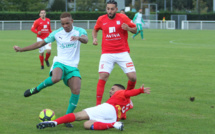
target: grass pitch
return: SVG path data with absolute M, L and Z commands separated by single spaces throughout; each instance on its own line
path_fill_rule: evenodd
M 131 52 L 131 56 L 137 71 L 137 81 L 136 88 L 140 87 L 142 83 L 151 88 L 151 95 L 143 94 L 132 98 L 135 107 L 127 113 L 127 120 L 123 121 L 125 125 L 125 129 L 123 133 L 128 134 L 194 134 L 210 134 L 215 133 L 214 125 L 215 123 L 215 88 L 215 56 L 214 52 L 215 46 L 215 40 L 212 36 L 214 35 L 214 31 L 185 30 L 144 30 L 145 40 L 141 40 L 139 34 L 134 41 L 129 33 L 129 41 Z M 38 117 L 39 113 L 42 109 L 49 108 L 55 111 L 57 117 L 63 116 L 66 112 L 70 95 L 70 89 L 64 85 L 62 81 L 52 86 L 42 90 L 39 94 L 34 95 L 28 98 L 24 98 L 23 94 L 26 89 L 37 86 L 41 82 L 48 77 L 49 69 L 47 66 L 43 71 L 40 67 L 38 50 L 20 53 L 16 53 L 13 49 L 14 44 L 23 47 L 31 44 L 36 41 L 35 35 L 30 31 L 0 31 L 0 37 L 1 41 L 0 46 L 0 104 L 1 108 L 0 113 L 0 133 L 32 134 L 37 133 L 58 133 L 63 134 L 71 133 L 75 134 L 86 133 L 101 133 L 101 131 L 88 131 L 83 128 L 83 121 L 73 123 L 74 128 L 70 129 L 60 125 L 55 128 L 49 128 L 42 130 L 37 130 L 36 125 L 39 121 Z M 96 87 L 98 79 L 98 65 L 101 53 L 101 46 L 92 46 L 91 30 L 88 30 L 89 44 L 82 44 L 81 49 L 81 55 L 79 67 L 82 78 L 81 96 L 77 107 L 75 111 L 76 112 L 88 107 L 94 106 L 96 102 Z M 108 99 L 109 94 L 109 90 L 113 84 L 118 83 L 122 84 L 126 86 L 127 82 L 127 77 L 120 68 L 116 65 L 110 76 L 105 88 L 103 102 Z M 52 44 L 52 54 L 50 58 L 50 63 L 56 54 L 56 43 Z M 120 131 L 113 129 L 102 131 L 102 133 L 121 133 Z M 194 102 L 190 101 L 190 97 L 195 97 Z M 101 34 L 98 38 L 101 44 Z

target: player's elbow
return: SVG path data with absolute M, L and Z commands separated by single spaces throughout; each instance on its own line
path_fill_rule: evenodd
M 87 38 L 82 42 L 85 44 L 89 43 L 88 42 L 88 38 Z

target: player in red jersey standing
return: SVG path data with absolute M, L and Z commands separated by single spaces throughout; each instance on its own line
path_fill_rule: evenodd
M 120 13 L 116 13 L 118 9 L 117 6 L 117 2 L 113 0 L 111 0 L 107 2 L 106 10 L 108 14 L 100 16 L 97 21 L 92 33 L 93 39 L 93 45 L 98 45 L 97 38 L 97 34 L 99 30 L 102 30 L 102 54 L 100 59 L 99 68 L 99 78 L 97 86 L 96 105 L 97 105 L 101 104 L 102 98 L 104 92 L 104 88 L 107 80 L 108 80 L 109 75 L 114 67 L 115 64 L 118 64 L 127 76 L 128 78 L 127 89 L 129 90 L 134 88 L 136 83 L 136 71 L 133 63 L 131 58 L 129 54 L 130 51 L 127 40 L 128 38 L 128 31 L 132 33 L 136 33 L 137 31 L 136 25 L 125 15 Z
M 125 89 L 123 85 L 118 84 L 114 84 L 111 89 L 110 92 L 110 97 L 106 102 L 106 103 L 85 109 L 83 111 L 75 113 L 71 113 L 63 116 L 53 121 L 46 121 L 38 124 L 37 127 L 39 129 L 43 129 L 47 127 L 54 127 L 58 125 L 63 123 L 67 123 L 76 121 L 87 120 L 84 124 L 85 129 L 96 130 L 105 130 L 111 128 L 115 128 L 122 131 L 123 129 L 123 123 L 119 122 L 123 115 L 127 114 L 126 113 L 130 108 L 130 97 L 138 95 L 142 93 L 144 93 L 151 94 L 149 89 L 151 88 L 147 87 L 144 88 L 144 83 L 139 89 L 123 90 Z
M 47 37 L 48 37 L 51 32 L 52 32 L 50 23 L 50 19 L 48 18 L 46 18 L 46 11 L 44 10 L 40 10 L 40 14 L 38 15 L 41 17 L 34 21 L 34 22 L 32 26 L 31 31 L 35 33 L 36 35 L 37 33 L 37 42 L 41 41 Z M 40 48 L 39 49 L 39 53 L 40 53 L 39 57 L 41 65 L 41 69 L 44 69 L 44 53 L 45 49 L 47 51 L 46 54 L 45 61 L 47 66 L 49 67 L 50 65 L 48 60 L 51 54 L 51 43 L 48 44 Z

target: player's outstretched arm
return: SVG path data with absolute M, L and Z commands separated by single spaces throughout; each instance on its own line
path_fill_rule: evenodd
M 47 44 L 44 40 L 42 41 L 40 41 L 33 44 L 29 46 L 22 48 L 18 47 L 20 46 L 15 46 L 13 47 L 16 52 L 21 52 L 33 50 L 41 47 Z
M 141 88 L 144 92 L 145 93 L 150 94 L 150 89 L 149 91 L 150 87 L 144 87 L 144 84 L 142 84 Z
M 142 93 L 150 94 L 150 89 L 149 91 L 150 87 L 144 87 L 144 84 L 138 89 L 125 90 L 125 94 L 124 92 L 125 97 L 129 97 L 136 96 Z

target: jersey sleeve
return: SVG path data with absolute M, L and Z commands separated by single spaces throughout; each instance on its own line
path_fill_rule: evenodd
M 145 24 L 144 20 L 141 18 L 142 23 Z
M 129 97 L 136 96 L 142 93 L 144 93 L 142 88 L 139 88 L 139 89 L 125 90 L 125 93 L 124 94 L 126 98 Z
M 138 14 L 136 13 L 133 19 L 133 21 L 134 23 L 136 19 Z
M 32 24 L 31 30 L 33 33 L 38 34 L 38 31 L 36 30 L 38 26 L 38 21 L 36 21 L 38 20 L 34 21 L 33 26 Z
M 94 29 L 97 31 L 101 29 L 101 21 L 102 17 L 99 17 L 97 20 L 96 25 L 95 23 Z
M 87 33 L 85 29 L 81 28 L 80 31 L 79 37 L 80 36 L 84 35 L 87 36 Z
M 50 43 L 55 41 L 55 35 L 57 31 L 52 32 L 46 39 L 45 37 L 44 41 L 47 43 Z
M 134 28 L 132 27 L 136 27 L 136 25 L 137 24 L 133 23 L 134 22 L 125 15 L 121 16 L 123 17 L 124 24 L 125 22 L 128 26 Z

